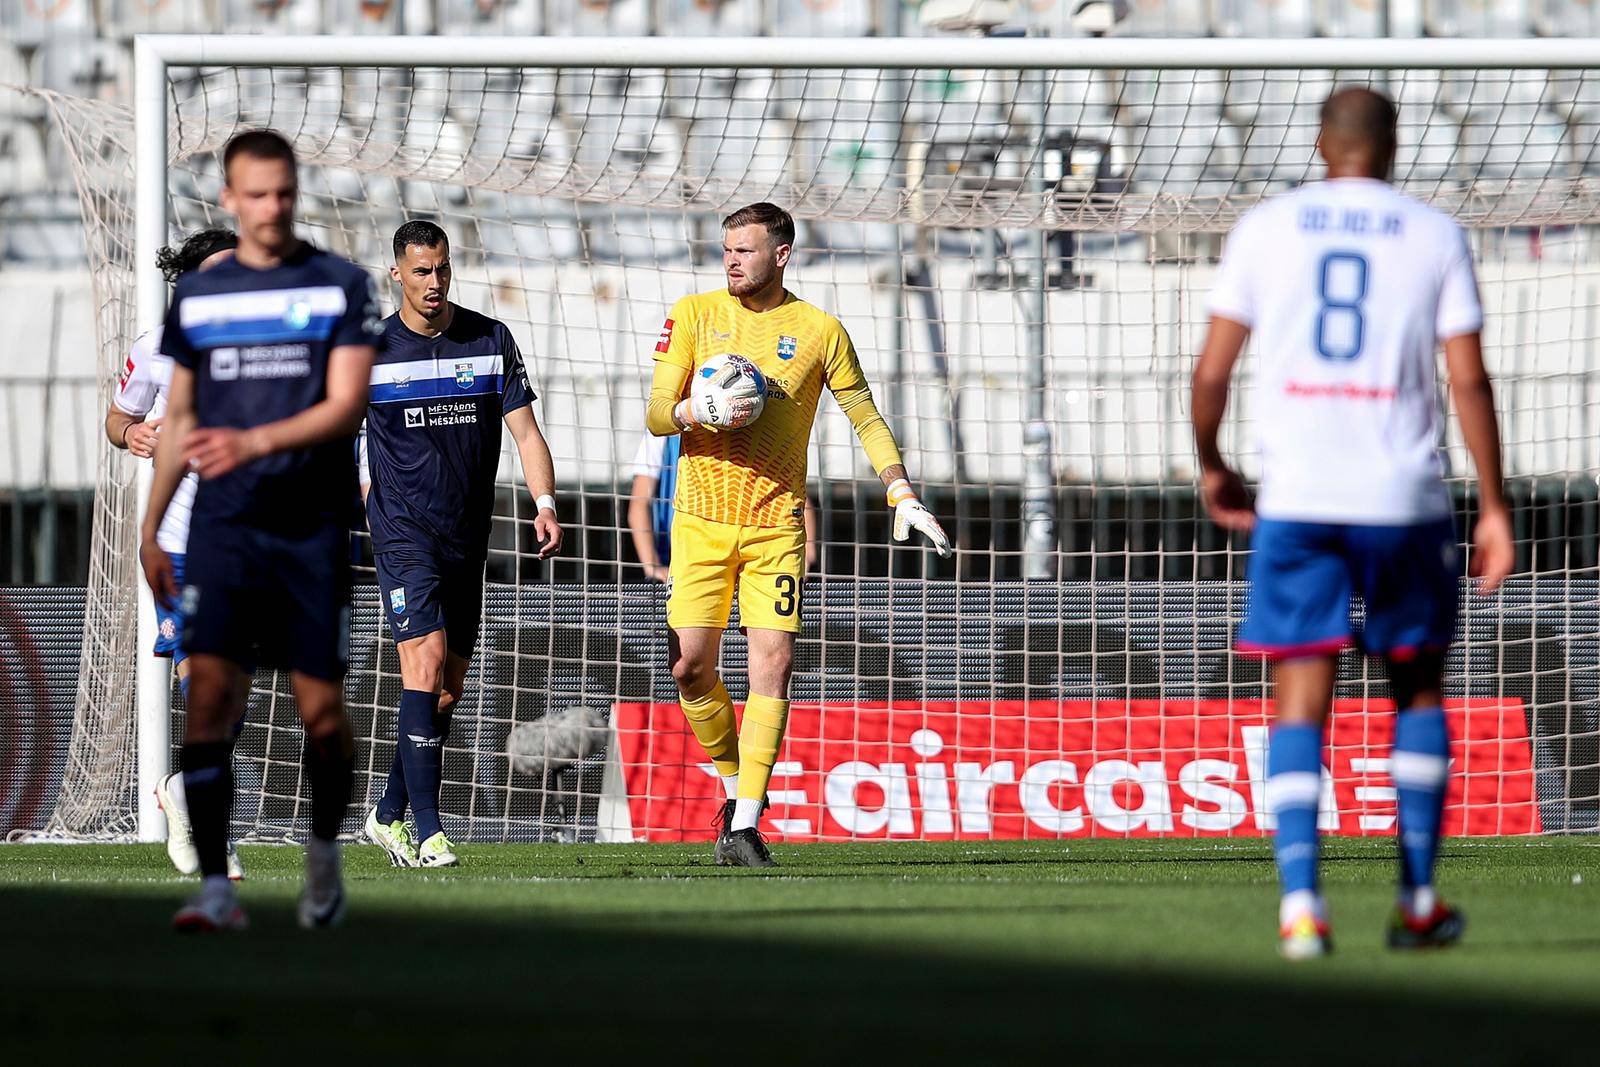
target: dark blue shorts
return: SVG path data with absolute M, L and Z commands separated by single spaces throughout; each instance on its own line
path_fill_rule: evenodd
M 226 522 L 200 522 L 197 516 L 188 541 L 186 584 L 181 597 L 182 647 L 187 654 L 218 655 L 248 669 L 262 667 L 294 670 L 322 680 L 339 681 L 345 674 L 349 645 L 350 573 L 347 530 L 335 524 L 304 535 L 286 536 Z
M 1357 644 L 1367 653 L 1403 659 L 1422 651 L 1443 651 L 1454 637 L 1460 590 L 1459 552 L 1452 521 L 1443 519 L 1415 525 L 1377 526 L 1258 520 L 1253 535 L 1248 609 L 1234 646 L 1238 651 L 1264 653 L 1276 659 L 1331 653 Z M 1355 593 L 1365 604 L 1365 625 L 1358 639 L 1351 624 L 1350 601 Z
M 181 646 L 183 627 L 182 617 L 176 605 L 170 609 L 163 606 L 159 599 L 154 603 L 157 625 L 157 634 L 152 654 L 161 657 L 172 657 L 175 666 L 187 657 Z M 169 553 L 174 571 L 174 580 L 178 589 L 182 590 L 185 580 L 185 553 Z
M 419 545 L 388 549 L 374 556 L 381 600 L 395 642 L 411 640 L 444 629 L 448 651 L 464 659 L 471 659 L 479 631 L 483 591 L 484 561 L 481 557 L 464 561 L 450 559 L 431 547 Z

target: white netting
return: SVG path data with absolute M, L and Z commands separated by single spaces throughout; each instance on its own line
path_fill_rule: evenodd
M 962 545 L 951 564 L 888 543 L 882 498 L 841 414 L 826 404 L 811 447 L 822 556 L 809 584 L 790 738 L 774 782 L 773 833 L 795 837 L 1258 832 L 1263 671 L 1226 651 L 1240 607 L 1243 549 L 1197 519 L 1186 391 L 1215 257 L 1232 222 L 1260 197 L 1313 177 L 1317 109 L 1335 81 L 1380 84 L 1401 104 L 1399 185 L 1468 224 L 1480 263 L 1524 576 L 1497 602 L 1470 602 L 1449 674 L 1465 793 L 1458 830 L 1501 832 L 1594 828 L 1597 804 L 1597 671 L 1595 347 L 1600 335 L 1600 78 L 1595 71 L 1232 71 L 320 69 L 172 71 L 171 233 L 217 221 L 218 149 L 241 128 L 274 126 L 302 153 L 302 235 L 382 273 L 393 229 L 408 216 L 433 218 L 452 236 L 456 301 L 506 321 L 523 347 L 557 463 L 570 550 L 553 566 L 533 559 L 530 504 L 506 450 L 481 644 L 446 753 L 445 827 L 470 839 L 701 834 L 715 790 L 679 720 L 665 663 L 664 596 L 637 568 L 624 521 L 652 348 L 666 308 L 679 295 L 720 285 L 718 215 L 757 199 L 789 206 L 802 229 L 790 287 L 846 323 L 913 472 Z M 108 450 L 100 488 L 85 678 L 57 830 L 112 835 L 132 830 L 132 462 Z M 102 310 L 102 364 L 108 384 L 131 339 L 131 119 L 124 109 L 55 99 L 83 190 Z M 1349 833 L 1392 830 L 1383 718 L 1361 710 L 1386 692 L 1374 668 L 1346 660 L 1330 762 L 1332 823 Z M 260 678 L 241 745 L 240 830 L 272 837 L 303 828 L 298 726 L 283 683 Z M 349 696 L 362 747 L 361 799 L 376 792 L 391 755 L 399 671 L 369 583 L 359 588 Z M 743 693 L 744 644 L 732 636 L 724 662 L 731 690 Z M 1240 394 L 1226 443 L 1245 451 L 1250 413 Z M 1454 469 L 1470 469 L 1452 429 Z

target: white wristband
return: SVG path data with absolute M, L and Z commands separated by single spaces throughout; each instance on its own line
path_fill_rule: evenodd
M 555 514 L 556 510 L 556 502 L 553 496 L 546 494 L 536 498 L 536 510 L 542 511 L 548 510 Z

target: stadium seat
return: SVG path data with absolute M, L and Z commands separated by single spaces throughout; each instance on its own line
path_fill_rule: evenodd
M 38 49 L 32 60 L 32 77 L 34 86 L 47 90 L 108 101 L 128 100 L 132 87 L 132 58 L 124 47 L 110 40 L 74 34 L 54 37 Z
M 213 20 L 217 5 L 209 0 L 100 0 L 99 34 L 126 44 L 137 34 L 151 33 L 217 32 L 220 28 Z
M 1530 29 L 1529 0 L 1423 0 L 1423 24 L 1429 35 L 1443 37 L 1511 37 L 1526 36 Z
M 1277 37 L 1298 38 L 1311 36 L 1314 30 L 1313 11 L 1315 0 L 1212 0 L 1213 21 L 1212 30 L 1217 36 L 1232 37 L 1269 38 Z
M 1147 37 L 1178 36 L 1206 36 L 1212 31 L 1208 14 L 1209 3 L 1196 3 L 1191 0 L 1140 0 L 1133 4 L 1130 14 L 1119 30 L 1120 35 Z
M 324 25 L 322 0 L 222 0 L 222 25 L 232 28 L 237 32 L 246 31 L 292 34 L 315 34 L 323 32 Z
M 1445 110 L 1459 123 L 1459 164 L 1464 174 L 1492 178 L 1542 178 L 1552 173 L 1562 159 L 1566 131 L 1557 113 L 1542 106 L 1548 87 L 1544 73 L 1536 71 L 1473 71 L 1445 73 L 1441 89 Z
M 44 140 L 35 121 L 21 117 L 0 117 L 0 200 L 44 191 L 49 183 L 49 171 L 46 159 Z
M 402 31 L 403 0 L 324 0 L 324 32 L 343 36 L 358 35 L 392 35 Z
M 1335 82 L 1326 72 L 1291 72 L 1260 70 L 1239 70 L 1227 75 L 1222 108 L 1223 117 L 1243 143 L 1240 179 L 1264 191 L 1300 182 L 1316 171 L 1314 146 L 1320 124 L 1320 106 Z
M 1535 32 L 1542 36 L 1561 37 L 1583 37 L 1600 36 L 1600 4 L 1596 4 L 1591 0 L 1531 0 L 1530 22 Z
M 780 37 L 862 37 L 872 34 L 875 26 L 872 0 L 792 0 L 771 6 L 772 18 L 770 34 Z
M 43 44 L 54 39 L 68 36 L 75 37 L 94 33 L 93 0 L 55 0 L 51 4 L 23 3 L 12 1 L 0 4 L 0 40 L 22 48 Z
M 663 35 L 684 36 L 743 36 L 760 34 L 762 27 L 762 0 L 663 0 L 658 6 L 660 21 L 657 32 Z
M 546 0 L 545 19 L 550 32 L 563 35 L 596 36 L 627 36 L 648 34 L 652 27 L 651 0 Z
M 441 35 L 535 35 L 543 32 L 545 23 L 542 0 L 438 0 L 437 12 L 437 32 Z
M 29 67 L 19 50 L 4 42 L 0 42 L 0 86 L 30 87 L 32 83 Z M 39 97 L 20 92 L 0 89 L 0 117 L 42 117 L 47 109 Z

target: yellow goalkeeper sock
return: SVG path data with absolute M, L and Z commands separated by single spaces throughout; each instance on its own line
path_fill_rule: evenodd
M 788 700 L 752 693 L 747 698 L 738 741 L 740 768 L 737 795 L 739 799 L 760 801 L 765 797 L 784 731 L 789 705 Z
M 696 699 L 680 698 L 680 703 L 692 731 L 722 777 L 740 773 L 740 756 L 733 702 L 720 678 L 709 692 Z

